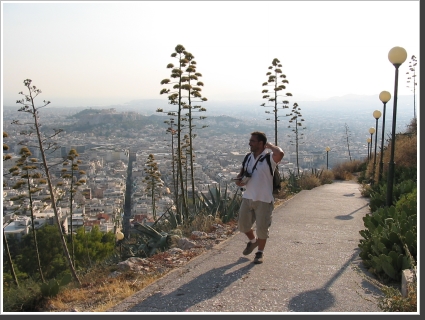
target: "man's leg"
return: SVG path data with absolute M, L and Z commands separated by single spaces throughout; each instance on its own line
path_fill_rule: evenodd
M 258 244 L 258 251 L 264 251 L 267 239 L 262 239 L 258 238 L 257 240 Z
M 267 240 L 269 233 L 269 228 L 271 225 L 272 218 L 272 214 L 274 207 L 274 203 L 266 203 L 258 201 L 259 202 L 255 202 L 255 209 L 257 213 L 256 223 L 257 225 L 256 233 L 257 235 L 258 250 L 255 256 L 254 263 L 259 264 L 263 262 L 264 255 L 263 252 L 265 248 Z
M 250 230 L 249 231 L 245 233 L 249 240 L 252 242 L 252 240 L 254 240 L 256 238 L 253 230 L 252 229 Z
M 240 207 L 238 221 L 238 225 L 239 231 L 247 236 L 249 240 L 243 252 L 243 255 L 247 255 L 251 253 L 258 245 L 254 232 L 252 227 L 255 221 L 255 214 L 252 208 L 252 200 L 247 199 L 243 199 Z

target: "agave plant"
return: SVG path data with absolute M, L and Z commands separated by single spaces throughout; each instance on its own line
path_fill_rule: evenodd
M 220 185 L 217 187 L 216 185 L 212 190 L 209 186 L 209 193 L 210 197 L 207 197 L 205 194 L 201 193 L 202 199 L 198 194 L 198 205 L 200 209 L 208 215 L 210 215 L 215 218 L 219 218 L 225 223 L 235 218 L 238 212 L 241 202 L 241 195 L 237 189 L 230 200 L 227 194 L 227 183 L 224 190 L 222 193 Z
M 142 224 L 138 224 L 135 226 L 135 230 L 142 234 L 141 243 L 138 247 L 138 252 L 149 257 L 159 252 L 166 250 L 170 246 L 171 242 L 171 237 L 168 233 L 164 232 L 159 232 L 153 228 L 148 225 Z
M 289 171 L 289 176 L 287 180 L 288 182 L 287 186 L 289 190 L 289 192 L 294 193 L 300 192 L 301 188 L 299 185 L 300 176 L 295 174 L 295 173 L 290 170 Z

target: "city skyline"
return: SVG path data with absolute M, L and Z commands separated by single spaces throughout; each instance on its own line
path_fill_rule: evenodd
M 176 45 L 181 44 L 194 55 L 204 83 L 202 94 L 210 101 L 250 101 L 262 103 L 262 83 L 267 81 L 266 73 L 274 58 L 278 58 L 289 82 L 286 91 L 293 94 L 291 101 L 318 101 L 349 94 L 377 95 L 384 90 L 394 93 L 394 68 L 388 59 L 388 52 L 395 46 L 406 48 L 407 58 L 400 68 L 398 95 L 412 95 L 412 87 L 408 89 L 406 72 L 412 55 L 419 56 L 419 1 L 373 1 L 363 2 L 341 1 L 198 1 L 72 2 L 36 2 L 2 1 L 2 105 L 14 106 L 20 97 L 17 93 L 24 90 L 23 81 L 28 78 L 44 93 L 40 98 L 51 101 L 53 106 L 106 106 L 141 99 L 167 99 L 159 94 L 162 80 L 170 77 L 171 70 L 166 68 L 167 64 L 177 62 L 171 55 Z M 180 29 L 176 28 L 185 18 L 191 22 Z M 419 64 L 415 71 L 419 78 Z

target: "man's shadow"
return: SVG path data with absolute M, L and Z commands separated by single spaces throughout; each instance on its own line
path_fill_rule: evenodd
M 250 263 L 240 268 L 228 273 L 226 271 L 240 264 L 252 261 L 244 257 L 240 257 L 236 262 L 217 268 L 212 269 L 180 287 L 176 288 L 171 292 L 165 295 L 159 292 L 152 295 L 128 310 L 127 312 L 183 312 L 192 306 L 197 304 L 202 301 L 209 299 L 221 292 L 232 283 L 238 280 L 243 280 L 243 276 L 248 273 L 250 269 L 254 267 L 254 263 Z

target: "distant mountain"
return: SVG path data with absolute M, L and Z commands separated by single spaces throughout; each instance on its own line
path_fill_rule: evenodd
M 343 109 L 352 108 L 368 109 L 373 108 L 377 109 L 382 108 L 383 104 L 379 99 L 379 95 L 362 95 L 350 94 L 348 95 L 333 97 L 326 100 L 316 101 L 298 101 L 292 98 L 289 105 L 292 108 L 293 102 L 297 102 L 302 109 L 309 108 L 316 108 L 335 109 L 339 110 Z M 255 110 L 261 113 L 265 108 L 260 105 L 265 101 L 259 99 L 258 101 L 244 100 L 239 100 L 217 101 L 211 100 L 200 103 L 206 108 L 208 113 L 221 114 L 232 114 L 235 110 L 239 111 L 245 109 L 255 113 Z M 123 105 L 112 107 L 119 108 L 126 108 L 137 109 L 144 112 L 155 112 L 156 108 L 170 109 L 174 106 L 169 105 L 166 99 L 141 99 L 131 101 Z M 413 115 L 413 95 L 400 95 L 398 98 L 398 105 L 401 109 L 411 105 Z M 393 104 L 392 98 L 386 105 L 392 108 Z
M 351 94 L 342 96 L 333 97 L 326 100 L 318 101 L 298 101 L 295 99 L 291 99 L 288 111 L 292 108 L 294 101 L 298 104 L 304 114 L 311 113 L 320 112 L 321 114 L 334 112 L 336 115 L 345 114 L 343 115 L 353 116 L 368 112 L 373 113 L 374 110 L 383 110 L 383 104 L 379 99 L 379 95 L 362 95 Z M 263 100 L 259 99 L 258 101 L 247 100 L 237 100 L 219 101 L 209 100 L 199 104 L 206 108 L 205 116 L 219 116 L 224 115 L 241 119 L 263 119 L 268 118 L 264 111 L 271 111 L 272 107 L 262 107 Z M 162 99 L 145 99 L 133 100 L 121 105 L 113 105 L 101 107 L 89 107 L 84 108 L 70 107 L 69 108 L 47 107 L 45 111 L 63 109 L 63 112 L 77 112 L 88 108 L 97 109 L 104 109 L 115 108 L 117 112 L 133 111 L 145 116 L 157 114 L 156 110 L 161 107 L 165 112 L 176 110 L 176 106 L 170 105 L 165 97 Z M 405 113 L 413 117 L 413 95 L 402 95 L 398 97 L 398 113 Z M 387 112 L 392 114 L 393 104 L 392 98 L 387 104 Z M 17 110 L 16 105 L 12 110 Z M 10 107 L 4 107 L 5 110 Z
M 373 95 L 369 96 L 365 95 L 357 95 L 351 94 L 338 97 L 333 97 L 326 100 L 320 101 L 315 101 L 297 102 L 303 110 L 306 108 L 315 108 L 319 107 L 325 110 L 332 110 L 336 111 L 352 109 L 353 111 L 376 110 L 376 109 L 381 110 L 383 109 L 383 103 L 379 99 L 379 95 Z M 410 106 L 413 115 L 413 95 L 404 95 L 398 96 L 398 100 L 397 102 L 398 108 L 406 109 Z M 393 107 L 393 98 L 387 104 L 387 110 Z

